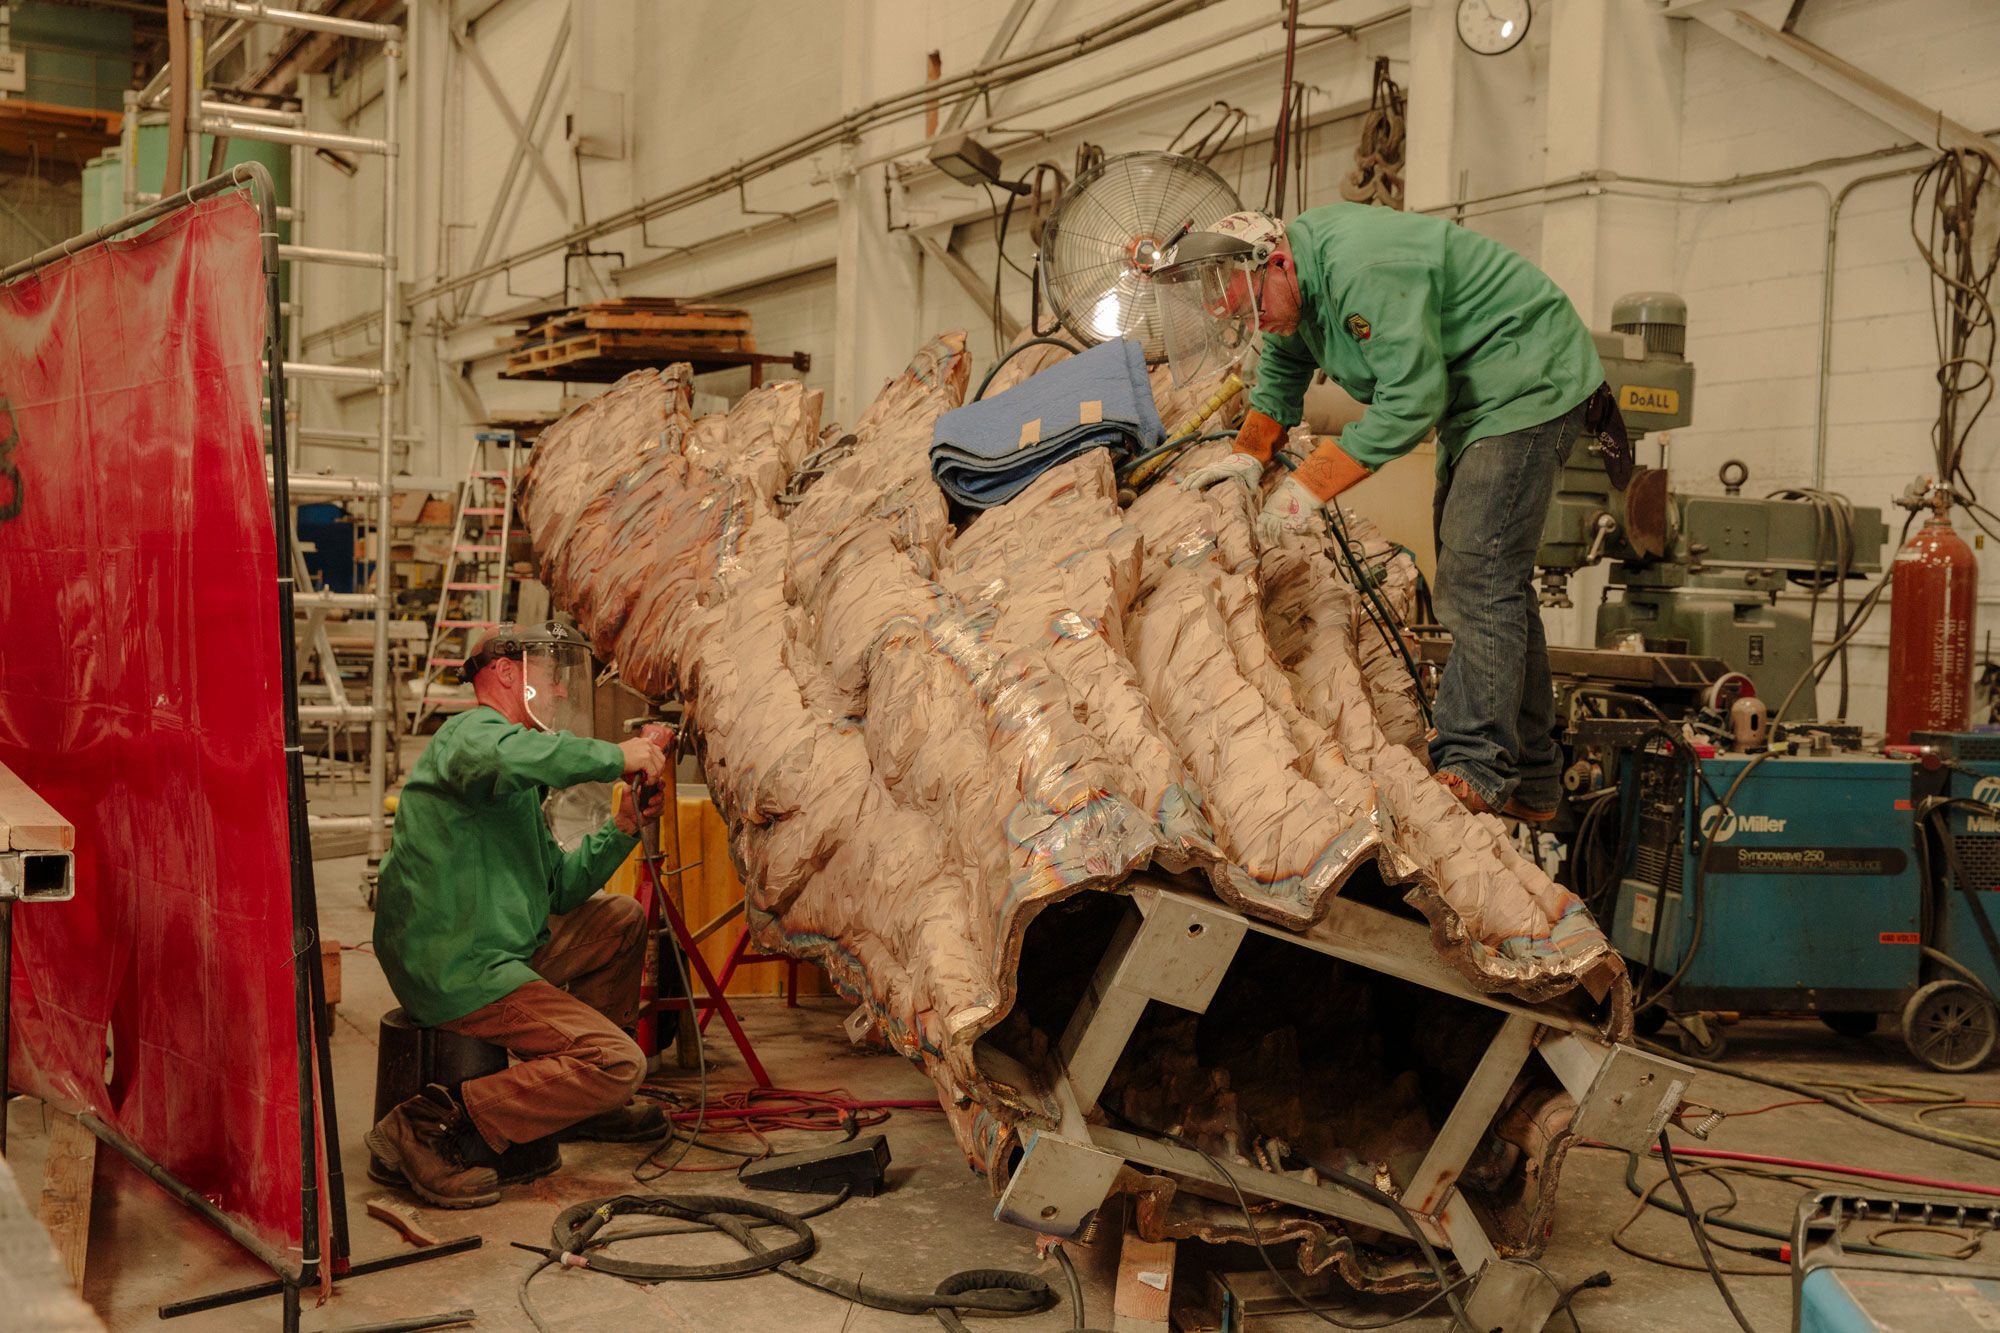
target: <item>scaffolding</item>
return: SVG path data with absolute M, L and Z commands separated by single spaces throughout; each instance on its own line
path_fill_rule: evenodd
M 271 417 L 284 416 L 291 445 L 285 463 L 293 503 L 334 498 L 373 501 L 373 591 L 341 593 L 299 586 L 293 605 L 308 615 L 306 653 L 316 657 L 331 686 L 331 701 L 299 706 L 300 721 L 338 726 L 367 721 L 369 739 L 369 807 L 363 816 L 313 816 L 308 823 L 314 832 L 366 832 L 368 860 L 362 891 L 372 902 L 372 876 L 385 848 L 388 824 L 384 802 L 398 713 L 389 652 L 393 600 L 392 516 L 397 450 L 409 440 L 394 429 L 400 323 L 396 249 L 398 198 L 398 93 L 403 52 L 402 27 L 241 0 L 186 0 L 187 49 L 203 56 L 191 63 L 183 122 L 167 131 L 181 136 L 190 184 L 202 177 L 202 136 L 270 142 L 291 149 L 292 202 L 275 216 L 294 225 L 293 243 L 278 246 L 280 262 L 290 266 L 289 299 L 281 309 L 288 331 L 283 367 L 287 401 L 264 404 Z M 255 106 L 227 100 L 207 87 L 207 75 L 258 23 L 380 44 L 384 71 L 382 136 L 377 138 L 308 129 L 306 111 Z M 376 252 L 298 245 L 302 186 L 310 153 L 379 155 L 385 164 L 381 197 L 382 245 Z M 327 364 L 304 359 L 300 267 L 315 264 L 376 270 L 380 276 L 380 358 L 377 366 Z M 374 622 L 369 690 L 365 701 L 347 696 L 321 626 L 329 611 L 372 613 Z M 379 403 L 374 432 L 317 428 L 302 419 L 306 381 L 374 388 Z M 139 190 L 137 136 L 140 123 L 167 124 L 168 79 L 164 73 L 128 99 L 122 156 L 127 210 L 154 202 L 161 196 Z M 374 452 L 374 476 L 301 475 L 297 450 L 305 443 Z M 204 43 L 203 21 L 209 18 L 231 20 L 214 41 Z

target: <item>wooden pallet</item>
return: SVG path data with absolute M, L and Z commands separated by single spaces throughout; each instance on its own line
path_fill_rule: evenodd
M 513 375 L 523 371 L 547 371 L 580 362 L 607 360 L 666 363 L 676 360 L 701 360 L 715 353 L 743 353 L 756 351 L 754 338 L 747 333 L 731 332 L 691 336 L 685 333 L 663 334 L 639 334 L 609 330 L 584 334 L 542 344 L 526 346 L 508 356 L 506 374 Z

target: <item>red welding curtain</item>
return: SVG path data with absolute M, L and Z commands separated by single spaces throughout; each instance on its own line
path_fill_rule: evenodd
M 136 238 L 94 246 L 0 290 L 0 510 L 0 540 L 0 758 L 77 826 L 75 901 L 15 909 L 13 1080 L 16 1088 L 95 1111 L 186 1182 L 284 1251 L 299 1246 L 301 1160 L 273 525 L 262 469 L 259 360 L 266 318 L 256 207 L 235 193 L 185 209 Z

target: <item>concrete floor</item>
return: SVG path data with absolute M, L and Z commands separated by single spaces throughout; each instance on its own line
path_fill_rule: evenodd
M 987 1182 L 967 1168 L 939 1114 L 900 1110 L 884 1128 L 893 1153 L 889 1190 L 813 1221 L 820 1245 L 813 1267 L 895 1288 L 928 1289 L 944 1276 L 970 1267 L 1028 1269 L 1062 1288 L 1055 1264 L 1037 1259 L 1032 1235 L 994 1220 Z M 516 1288 L 533 1259 L 506 1242 L 546 1243 L 555 1213 L 579 1199 L 639 1191 L 739 1193 L 729 1174 L 679 1174 L 648 1188 L 630 1178 L 641 1151 L 628 1146 L 568 1145 L 563 1172 L 509 1192 L 501 1205 L 465 1213 L 423 1209 L 422 1217 L 439 1238 L 483 1235 L 483 1249 L 344 1283 L 324 1307 L 306 1310 L 305 1329 L 316 1330 L 473 1307 L 481 1329 L 531 1329 Z M 84 1294 L 113 1330 L 157 1327 L 160 1303 L 258 1282 L 270 1274 L 109 1151 L 101 1153 Z M 554 1270 L 535 1280 L 534 1298 L 555 1331 L 631 1326 L 723 1333 L 858 1333 L 935 1327 L 932 1321 L 859 1308 L 771 1274 L 738 1281 L 636 1287 L 598 1274 Z M 1645 1263 L 1614 1250 L 1607 1235 L 1631 1210 L 1622 1153 L 1575 1150 L 1563 1174 L 1555 1233 L 1543 1261 L 1565 1284 L 1605 1268 L 1615 1285 L 1577 1298 L 1583 1328 L 1637 1333 L 1729 1328 L 1729 1319 L 1707 1276 Z M 854 1051 L 839 1026 L 846 1009 L 837 1000 L 810 1000 L 795 1011 L 772 999 L 739 1005 L 761 1057 L 781 1087 L 848 1090 L 860 1098 L 929 1097 L 932 1085 L 902 1059 Z M 2000 1178 L 1992 1161 L 1908 1139 L 1821 1107 L 1798 1106 L 1725 1122 L 1707 1146 L 1990 1183 Z M 376 1019 L 395 1003 L 371 955 L 349 950 L 332 1046 L 355 1259 L 405 1252 L 408 1244 L 365 1211 L 366 1200 L 387 1192 L 366 1178 L 362 1138 L 372 1101 Z M 1729 1062 L 1790 1079 L 1926 1084 L 1985 1099 L 2000 1098 L 2000 1069 L 1953 1079 L 1921 1071 L 1889 1033 L 1849 1042 L 1812 1021 L 1760 1020 L 1730 1028 Z M 323 929 L 337 940 L 364 944 L 372 921 L 358 894 L 359 857 L 317 863 Z M 45 1134 L 41 1104 L 21 1097 L 10 1107 L 10 1162 L 32 1200 L 42 1176 Z M 1790 1288 L 1780 1267 L 1768 1276 L 1735 1280 L 1739 1300 L 1760 1331 L 1790 1328 Z M 273 1298 L 173 1321 L 175 1333 L 222 1333 L 275 1327 L 280 1307 Z M 700 1264 L 740 1253 L 723 1237 L 647 1239 L 624 1247 L 631 1257 Z M 1108 1329 L 1115 1255 L 1108 1240 L 1084 1255 L 1089 1326 Z M 1728 1110 L 1749 1110 L 1784 1096 L 1733 1078 L 1702 1074 L 1689 1096 Z M 1751 1183 L 1736 1215 L 1787 1229 L 1799 1192 L 1790 1185 Z M 1687 1262 L 1696 1258 L 1683 1222 L 1653 1211 L 1632 1232 L 1640 1245 Z M 1196 1291 L 1203 1264 L 1255 1268 L 1255 1254 L 1183 1246 L 1180 1286 Z M 709 1042 L 712 1090 L 739 1088 L 749 1083 L 735 1051 L 721 1035 Z M 1067 1307 L 986 1327 L 1038 1333 L 1072 1327 Z M 2000 1135 L 2000 1112 L 1960 1111 L 1944 1124 Z M 1267 1318 L 1255 1327 L 1275 1333 L 1322 1326 L 1304 1315 Z M 1341 1318 L 1398 1312 L 1404 1305 L 1340 1301 Z M 822 1134 L 777 1135 L 781 1147 L 825 1143 Z M 1402 1327 L 1445 1330 L 1449 1321 L 1424 1315 Z M 1719 1202 L 1717 1187 L 1696 1182 L 1697 1203 Z M 669 1071 L 672 1087 L 693 1096 L 694 1078 Z M 786 1207 L 788 1195 L 757 1196 Z

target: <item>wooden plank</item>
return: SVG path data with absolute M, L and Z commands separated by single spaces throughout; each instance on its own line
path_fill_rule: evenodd
M 595 330 L 633 330 L 667 332 L 679 331 L 702 332 L 750 332 L 753 320 L 747 316 L 738 316 L 649 313 L 616 313 L 591 311 L 585 313 L 582 322 L 584 327 Z
M 84 1275 L 92 1200 L 97 1138 L 73 1117 L 52 1107 L 44 1185 L 37 1215 L 49 1233 L 72 1288 L 80 1291 Z
M 0 1272 L 0 1296 L 6 1312 L 0 1321 L 6 1328 L 33 1329 L 40 1333 L 103 1333 L 103 1326 L 89 1306 L 64 1284 L 65 1275 L 48 1235 L 31 1210 L 7 1161 L 0 1157 L 0 1255 L 6 1256 L 6 1268 Z
M 4 765 L 0 763 L 0 848 L 43 850 L 72 850 L 74 846 L 74 827 L 20 778 Z
M 1174 1241 L 1145 1241 L 1133 1230 L 1124 1235 L 1114 1298 L 1114 1330 L 1118 1333 L 1166 1333 L 1171 1303 L 1175 1250 Z

